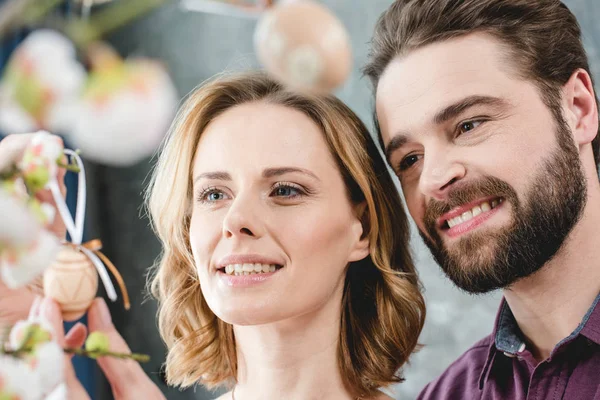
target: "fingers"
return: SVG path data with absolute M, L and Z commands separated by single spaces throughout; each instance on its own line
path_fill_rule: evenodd
M 32 319 L 36 317 L 40 314 L 40 309 L 42 300 L 42 296 L 36 296 L 31 306 L 28 319 Z
M 57 302 L 49 297 L 45 297 L 41 302 L 40 307 L 40 313 L 50 324 L 54 332 L 54 337 L 55 339 L 61 347 L 64 347 L 65 337 L 62 315 L 60 308 Z
M 64 332 L 62 315 L 59 305 L 53 299 L 46 297 L 40 302 L 39 309 L 40 315 L 46 319 L 52 326 L 54 333 L 54 339 L 62 348 L 69 347 L 80 347 L 85 339 L 87 333 L 83 324 L 77 324 L 72 328 L 67 337 L 65 337 Z M 63 366 L 64 374 L 64 380 L 70 399 L 79 400 L 81 399 L 90 400 L 77 377 L 71 361 L 72 356 L 65 353 Z
M 156 393 L 157 389 L 146 375 L 138 362 L 128 359 L 121 359 L 110 357 L 99 357 L 97 360 L 100 367 L 103 371 L 111 386 L 115 394 L 124 395 L 131 388 L 143 389 L 141 393 Z M 126 342 L 117 331 L 112 323 L 111 316 L 105 301 L 101 298 L 96 298 L 92 304 L 88 313 L 88 324 L 91 332 L 98 331 L 104 332 L 108 336 L 110 345 L 110 351 L 121 353 L 129 353 L 131 352 Z
M 0 328 L 10 326 L 17 322 L 17 321 L 27 319 L 31 306 L 34 302 L 35 298 L 35 294 L 31 292 L 28 288 L 11 289 L 4 284 L 0 278 Z
M 87 335 L 87 329 L 84 324 L 78 322 L 68 332 L 65 337 L 65 344 L 67 348 L 80 348 L 84 345 Z

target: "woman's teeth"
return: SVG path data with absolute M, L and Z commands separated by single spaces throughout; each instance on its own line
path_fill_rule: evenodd
M 474 207 L 470 210 L 465 212 L 461 215 L 451 219 L 447 220 L 448 227 L 451 228 L 459 224 L 466 222 L 484 212 L 490 211 L 490 210 L 495 208 L 504 201 L 501 197 L 500 199 L 496 199 L 489 202 L 484 202 Z
M 278 266 L 271 264 L 247 263 L 249 264 L 233 264 L 227 265 L 224 269 L 225 273 L 229 275 L 242 275 L 259 274 L 264 273 L 275 272 Z

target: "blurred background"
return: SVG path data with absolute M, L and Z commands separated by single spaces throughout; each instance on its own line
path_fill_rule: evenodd
M 100 238 L 104 245 L 104 252 L 119 269 L 128 287 L 133 309 L 124 312 L 122 302 L 109 303 L 116 326 L 135 352 L 151 354 L 152 362 L 143 365 L 146 371 L 163 389 L 168 399 L 210 399 L 217 396 L 198 387 L 184 392 L 166 388 L 161 371 L 165 350 L 157 332 L 154 301 L 145 300 L 146 273 L 161 250 L 142 209 L 143 193 L 152 164 L 151 156 L 167 127 L 174 109 L 182 97 L 203 81 L 218 73 L 261 67 L 254 52 L 253 36 L 258 15 L 232 8 L 212 8 L 214 4 L 201 0 L 169 1 L 144 0 L 14 1 L 0 0 L 0 66 L 3 75 L 0 91 L 11 85 L 25 88 L 14 92 L 22 107 L 17 110 L 14 101 L 0 100 L 0 135 L 49 125 L 55 133 L 80 132 L 66 138 L 68 144 L 83 149 L 88 183 L 86 238 Z M 500 295 L 472 296 L 461 293 L 445 279 L 412 226 L 414 256 L 424 284 L 428 310 L 427 321 L 421 339 L 424 347 L 405 369 L 406 381 L 394 388 L 392 395 L 399 399 L 414 399 L 422 388 L 439 374 L 468 347 L 491 331 Z M 393 0 L 320 0 L 342 21 L 350 36 L 354 63 L 350 77 L 335 93 L 370 126 L 373 104 L 369 82 L 361 77 L 360 68 L 366 63 L 369 41 L 377 19 Z M 580 20 L 594 77 L 600 77 L 600 4 L 599 0 L 566 0 L 567 4 Z M 95 400 L 111 399 L 110 391 L 92 361 L 76 360 L 78 373 Z M 137 108 L 126 95 L 116 100 L 112 94 L 125 88 L 142 91 L 146 95 L 144 116 L 133 118 L 127 110 Z M 85 98 L 77 104 L 67 104 L 50 114 L 42 109 L 59 96 L 69 96 L 85 87 Z M 101 48 L 82 65 L 76 65 L 75 59 L 82 60 L 81 47 L 99 36 L 111 46 Z M 43 29 L 59 26 L 67 26 L 78 47 L 73 49 Z M 43 40 L 55 43 L 56 49 L 50 57 L 39 49 Z M 40 75 L 36 84 L 23 83 L 31 73 Z M 126 72 L 116 73 L 113 66 L 127 64 Z M 84 83 L 83 67 L 94 74 Z M 28 46 L 24 56 L 16 56 L 24 42 Z M 64 117 L 72 114 L 77 106 L 78 121 Z M 148 76 L 146 83 L 136 82 L 134 76 Z M 96 24 L 94 31 L 84 28 L 90 20 Z M 68 183 L 71 194 L 76 183 L 71 178 Z M 46 35 L 27 40 L 39 32 Z M 108 10 L 119 5 L 118 12 Z

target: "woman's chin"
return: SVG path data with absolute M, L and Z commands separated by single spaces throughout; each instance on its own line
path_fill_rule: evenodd
M 229 324 L 241 326 L 264 325 L 282 319 L 282 316 L 274 310 L 268 310 L 263 307 L 253 306 L 245 306 L 241 307 L 237 306 L 235 307 L 229 307 L 226 309 L 221 308 L 213 311 L 218 318 Z

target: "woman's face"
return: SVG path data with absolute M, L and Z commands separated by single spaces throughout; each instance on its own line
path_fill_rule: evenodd
M 226 111 L 210 123 L 201 136 L 193 164 L 193 207 L 190 230 L 190 242 L 203 294 L 212 311 L 224 321 L 238 325 L 253 325 L 280 321 L 307 314 L 338 302 L 342 291 L 347 263 L 368 256 L 368 241 L 361 238 L 363 229 L 348 198 L 345 185 L 319 127 L 301 112 L 284 106 L 257 102 L 240 105 Z

